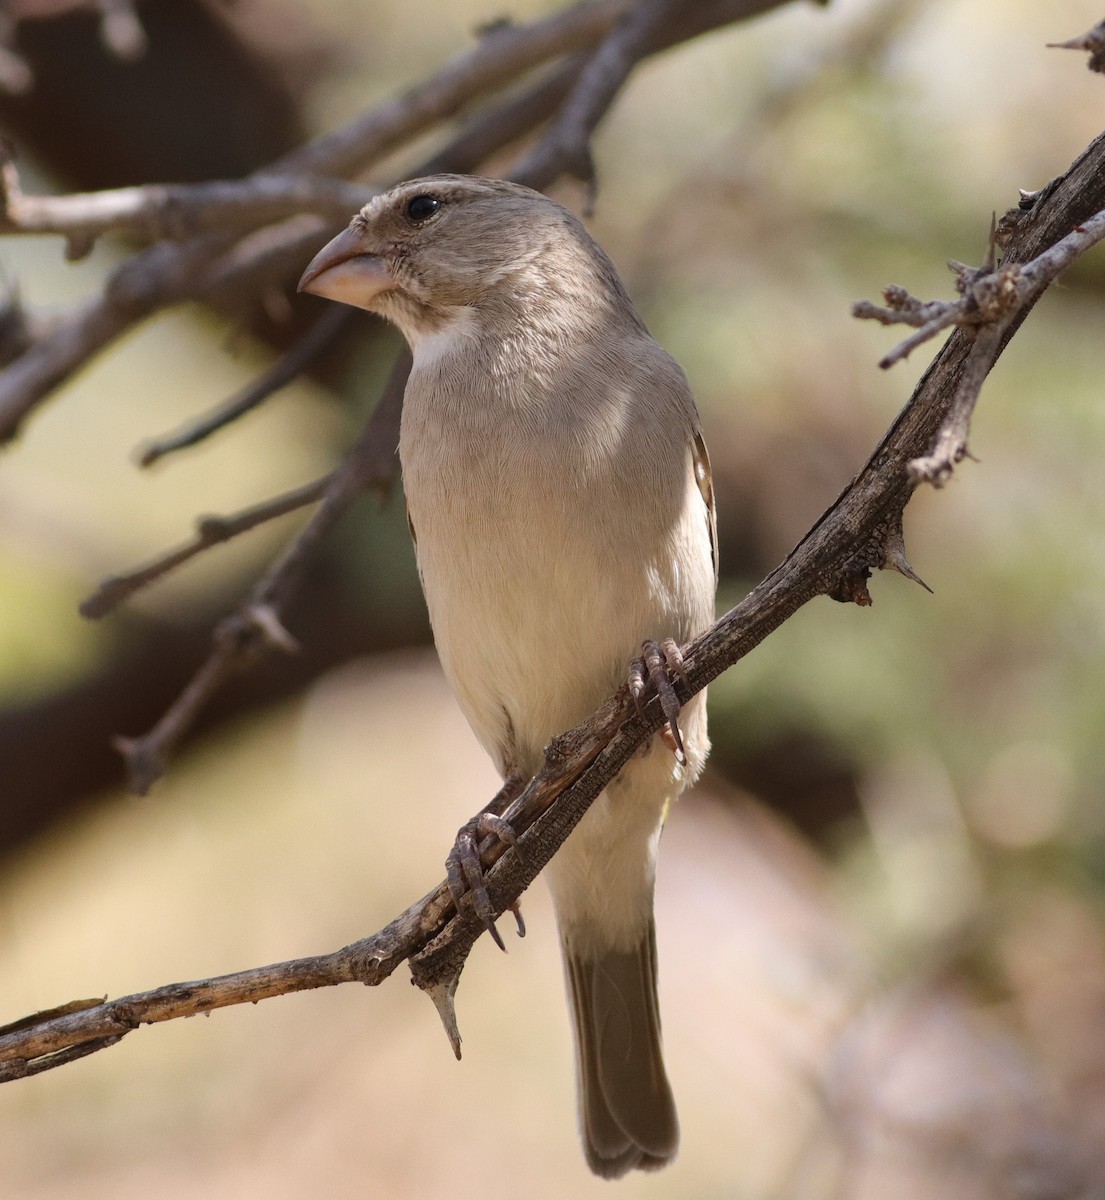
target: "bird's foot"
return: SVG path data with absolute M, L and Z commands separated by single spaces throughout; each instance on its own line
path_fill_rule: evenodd
M 526 781 L 521 775 L 511 774 L 488 807 L 463 825 L 458 832 L 454 845 L 446 860 L 447 883 L 458 913 L 463 903 L 467 902 L 500 949 L 505 951 L 506 947 L 495 925 L 494 914 L 486 885 L 480 847 L 484 837 L 495 836 L 502 844 L 518 850 L 517 838 L 511 825 L 500 814 L 521 791 Z M 509 907 L 515 916 L 519 938 L 526 935 L 518 901 Z
M 650 640 L 642 643 L 642 655 L 631 662 L 628 681 L 630 693 L 639 712 L 643 710 L 646 693 L 650 687 L 659 697 L 662 710 L 667 719 L 667 725 L 661 736 L 681 764 L 686 764 L 686 756 L 678 720 L 681 708 L 672 683 L 673 676 L 687 683 L 681 648 L 672 637 L 658 643 Z

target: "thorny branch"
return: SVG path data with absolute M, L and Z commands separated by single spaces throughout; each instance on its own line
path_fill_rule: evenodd
M 958 394 L 972 382 L 972 354 L 983 338 L 994 340 L 984 358 L 995 359 L 1048 283 L 1100 236 L 1105 222 L 1105 135 L 1101 136 L 1030 205 L 1007 213 L 998 228 L 1004 254 L 988 275 L 1016 269 L 1017 278 L 1029 281 L 985 322 L 965 318 L 933 360 L 911 397 L 858 474 L 782 563 L 734 608 L 684 649 L 686 678 L 675 685 L 682 702 L 735 663 L 812 598 L 823 595 L 863 605 L 872 602 L 866 586 L 872 570 L 891 567 L 914 579 L 904 553 L 902 513 L 918 483 L 909 464 L 930 453 L 956 419 Z M 483 925 L 466 904 L 457 914 L 444 881 L 379 932 L 331 954 L 272 965 L 216 978 L 171 985 L 113 1001 L 77 1001 L 0 1028 L 0 1081 L 25 1077 L 111 1045 L 138 1026 L 294 991 L 355 981 L 374 986 L 408 959 L 415 980 L 434 1000 L 458 1049 L 453 999 L 463 964 Z M 622 689 L 586 721 L 550 742 L 543 767 L 504 813 L 519 836 L 518 853 L 485 841 L 489 893 L 495 914 L 506 911 L 544 866 L 595 797 L 664 718 L 655 699 L 639 714 Z
M 863 301 L 853 306 L 853 315 L 887 324 L 901 323 L 918 327 L 918 332 L 903 341 L 878 363 L 884 369 L 906 357 L 915 347 L 952 325 L 977 330 L 965 370 L 948 416 L 930 453 L 909 462 L 910 478 L 943 486 L 958 462 L 968 454 L 967 441 L 971 419 L 982 385 L 1000 351 L 1005 330 L 1014 316 L 1041 293 L 1074 259 L 1105 237 L 1105 210 L 1078 224 L 1069 234 L 1025 266 L 1008 260 L 996 269 L 997 227 L 992 223 L 986 264 L 977 270 L 957 262 L 950 262 L 962 300 L 922 302 L 895 284 L 884 290 L 885 308 Z

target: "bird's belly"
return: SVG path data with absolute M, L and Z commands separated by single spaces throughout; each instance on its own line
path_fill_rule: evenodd
M 664 577 L 666 530 L 651 530 L 662 546 L 652 546 L 647 535 L 619 539 L 604 532 L 598 516 L 568 493 L 554 501 L 478 487 L 465 492 L 496 498 L 493 506 L 452 495 L 432 504 L 409 492 L 419 565 L 440 658 L 460 703 L 475 732 L 501 768 L 534 769 L 549 738 L 581 720 L 625 679 L 627 664 L 645 637 L 690 637 L 695 614 L 683 612 L 674 580 Z

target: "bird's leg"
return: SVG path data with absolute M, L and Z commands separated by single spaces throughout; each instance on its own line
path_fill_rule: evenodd
M 505 951 L 505 946 L 494 922 L 492 907 L 484 879 L 484 870 L 480 855 L 480 842 L 488 835 L 495 836 L 504 844 L 517 850 L 517 840 L 511 824 L 500 815 L 522 791 L 528 778 L 517 772 L 510 772 L 501 788 L 485 809 L 463 825 L 446 860 L 447 880 L 451 896 L 459 913 L 466 894 L 473 909 L 499 948 Z M 515 917 L 519 936 L 525 936 L 525 927 L 517 901 L 510 908 Z
M 686 756 L 678 722 L 681 706 L 672 685 L 672 675 L 687 683 L 681 648 L 670 636 L 659 643 L 649 640 L 642 643 L 642 655 L 631 662 L 629 669 L 629 689 L 638 711 L 643 711 L 644 697 L 649 685 L 658 695 L 663 713 L 667 719 L 667 728 L 662 735 L 680 763 L 686 764 Z

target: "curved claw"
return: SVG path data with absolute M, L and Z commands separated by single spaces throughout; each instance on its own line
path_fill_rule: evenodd
M 466 900 L 498 947 L 505 952 L 506 947 L 495 925 L 494 913 L 485 881 L 480 852 L 481 840 L 491 834 L 519 854 L 520 848 L 513 827 L 493 809 L 505 807 L 521 789 L 525 781 L 513 773 L 492 802 L 492 809 L 483 811 L 461 827 L 445 864 L 449 891 L 458 913 Z M 525 929 L 517 903 L 511 906 L 516 919 L 519 936 L 524 936 Z
M 667 721 L 672 748 L 678 762 L 686 764 L 685 749 L 678 721 L 681 705 L 675 693 L 671 680 L 673 675 L 686 682 L 682 651 L 673 638 L 666 638 L 660 643 L 650 640 L 642 643 L 642 655 L 630 664 L 628 682 L 630 693 L 638 710 L 642 711 L 644 694 L 649 686 L 655 691 Z
M 466 895 L 474 912 L 498 947 L 505 952 L 506 947 L 495 925 L 493 911 L 485 882 L 479 850 L 479 843 L 483 835 L 480 829 L 482 814 L 462 827 L 446 860 L 447 881 L 454 904 L 459 912 Z

